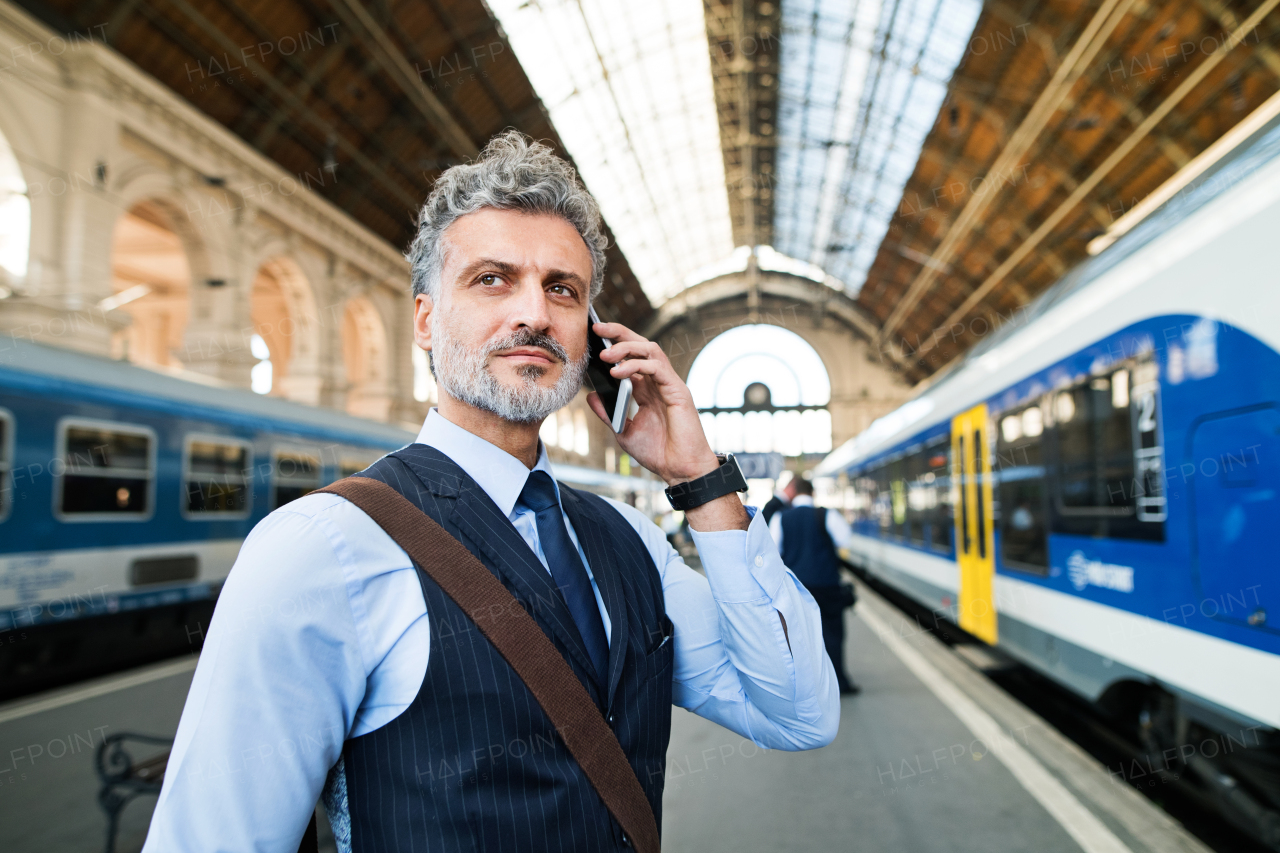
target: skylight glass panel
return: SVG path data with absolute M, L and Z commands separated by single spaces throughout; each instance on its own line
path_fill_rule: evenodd
M 962 58 L 981 8 L 980 0 L 903 0 L 889 4 L 874 0 L 840 4 L 831 0 L 784 0 L 783 7 L 778 174 L 782 179 L 775 195 L 775 243 L 781 252 L 811 261 L 845 283 L 850 296 L 860 290 L 945 97 L 947 83 Z
M 548 110 L 553 123 L 647 295 L 657 304 L 680 290 L 691 272 L 731 254 L 733 242 L 703 9 L 699 0 L 654 0 L 644 3 L 618 3 L 605 0 L 491 0 L 490 6 L 503 27 L 524 70 Z

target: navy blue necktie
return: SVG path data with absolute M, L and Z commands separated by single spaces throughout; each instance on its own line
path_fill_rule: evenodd
M 552 478 L 545 471 L 534 471 L 529 475 L 518 502 L 534 511 L 539 540 L 554 581 L 562 594 L 597 673 L 597 680 L 603 683 L 607 675 L 609 648 L 602 620 L 589 575 L 567 531 Z

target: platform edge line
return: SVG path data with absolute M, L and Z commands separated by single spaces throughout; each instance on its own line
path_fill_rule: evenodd
M 198 659 L 194 656 L 189 658 L 102 682 L 41 699 L 21 701 L 8 708 L 0 708 L 0 725 L 34 714 L 53 710 L 62 707 L 188 672 L 195 668 Z
M 926 687 L 987 747 L 1086 853 L 1132 853 L 1131 849 L 1122 841 L 1068 789 L 1047 770 L 1031 753 L 1006 734 L 995 720 L 918 652 L 893 633 L 892 629 L 872 607 L 863 607 L 860 616 L 879 638 Z

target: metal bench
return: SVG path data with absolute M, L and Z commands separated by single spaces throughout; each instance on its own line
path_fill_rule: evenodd
M 118 733 L 106 737 L 96 751 L 96 765 L 101 784 L 97 800 L 107 815 L 106 853 L 115 853 L 120 814 L 128 803 L 140 795 L 158 795 L 161 789 L 173 739 L 130 733 Z M 127 742 L 145 745 L 167 747 L 159 753 L 136 762 L 125 747 Z
M 115 853 L 120 814 L 129 802 L 140 795 L 158 795 L 162 788 L 173 739 L 130 733 L 119 733 L 108 736 L 99 746 L 96 755 L 97 772 L 102 783 L 97 800 L 106 813 L 108 819 L 105 853 Z M 317 820 L 313 813 L 299 848 L 299 853 L 309 853 L 318 849 Z M 161 752 L 136 762 L 125 747 L 125 742 L 166 747 Z

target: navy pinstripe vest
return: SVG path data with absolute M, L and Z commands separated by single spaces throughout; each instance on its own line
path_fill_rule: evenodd
M 346 743 L 343 754 L 354 853 L 377 851 L 597 851 L 624 849 L 623 834 L 521 680 L 461 610 L 428 576 L 418 571 L 430 621 L 430 652 L 425 678 L 412 705 L 388 725 Z M 563 506 L 577 534 L 612 621 L 607 684 L 598 684 L 569 612 L 547 571 L 504 514 L 468 475 L 442 452 L 416 443 L 385 457 L 362 473 L 392 486 L 450 533 L 498 577 L 548 635 L 611 724 L 661 824 L 663 773 L 670 731 L 673 651 L 659 573 L 637 533 L 617 511 L 597 496 L 560 486 Z

